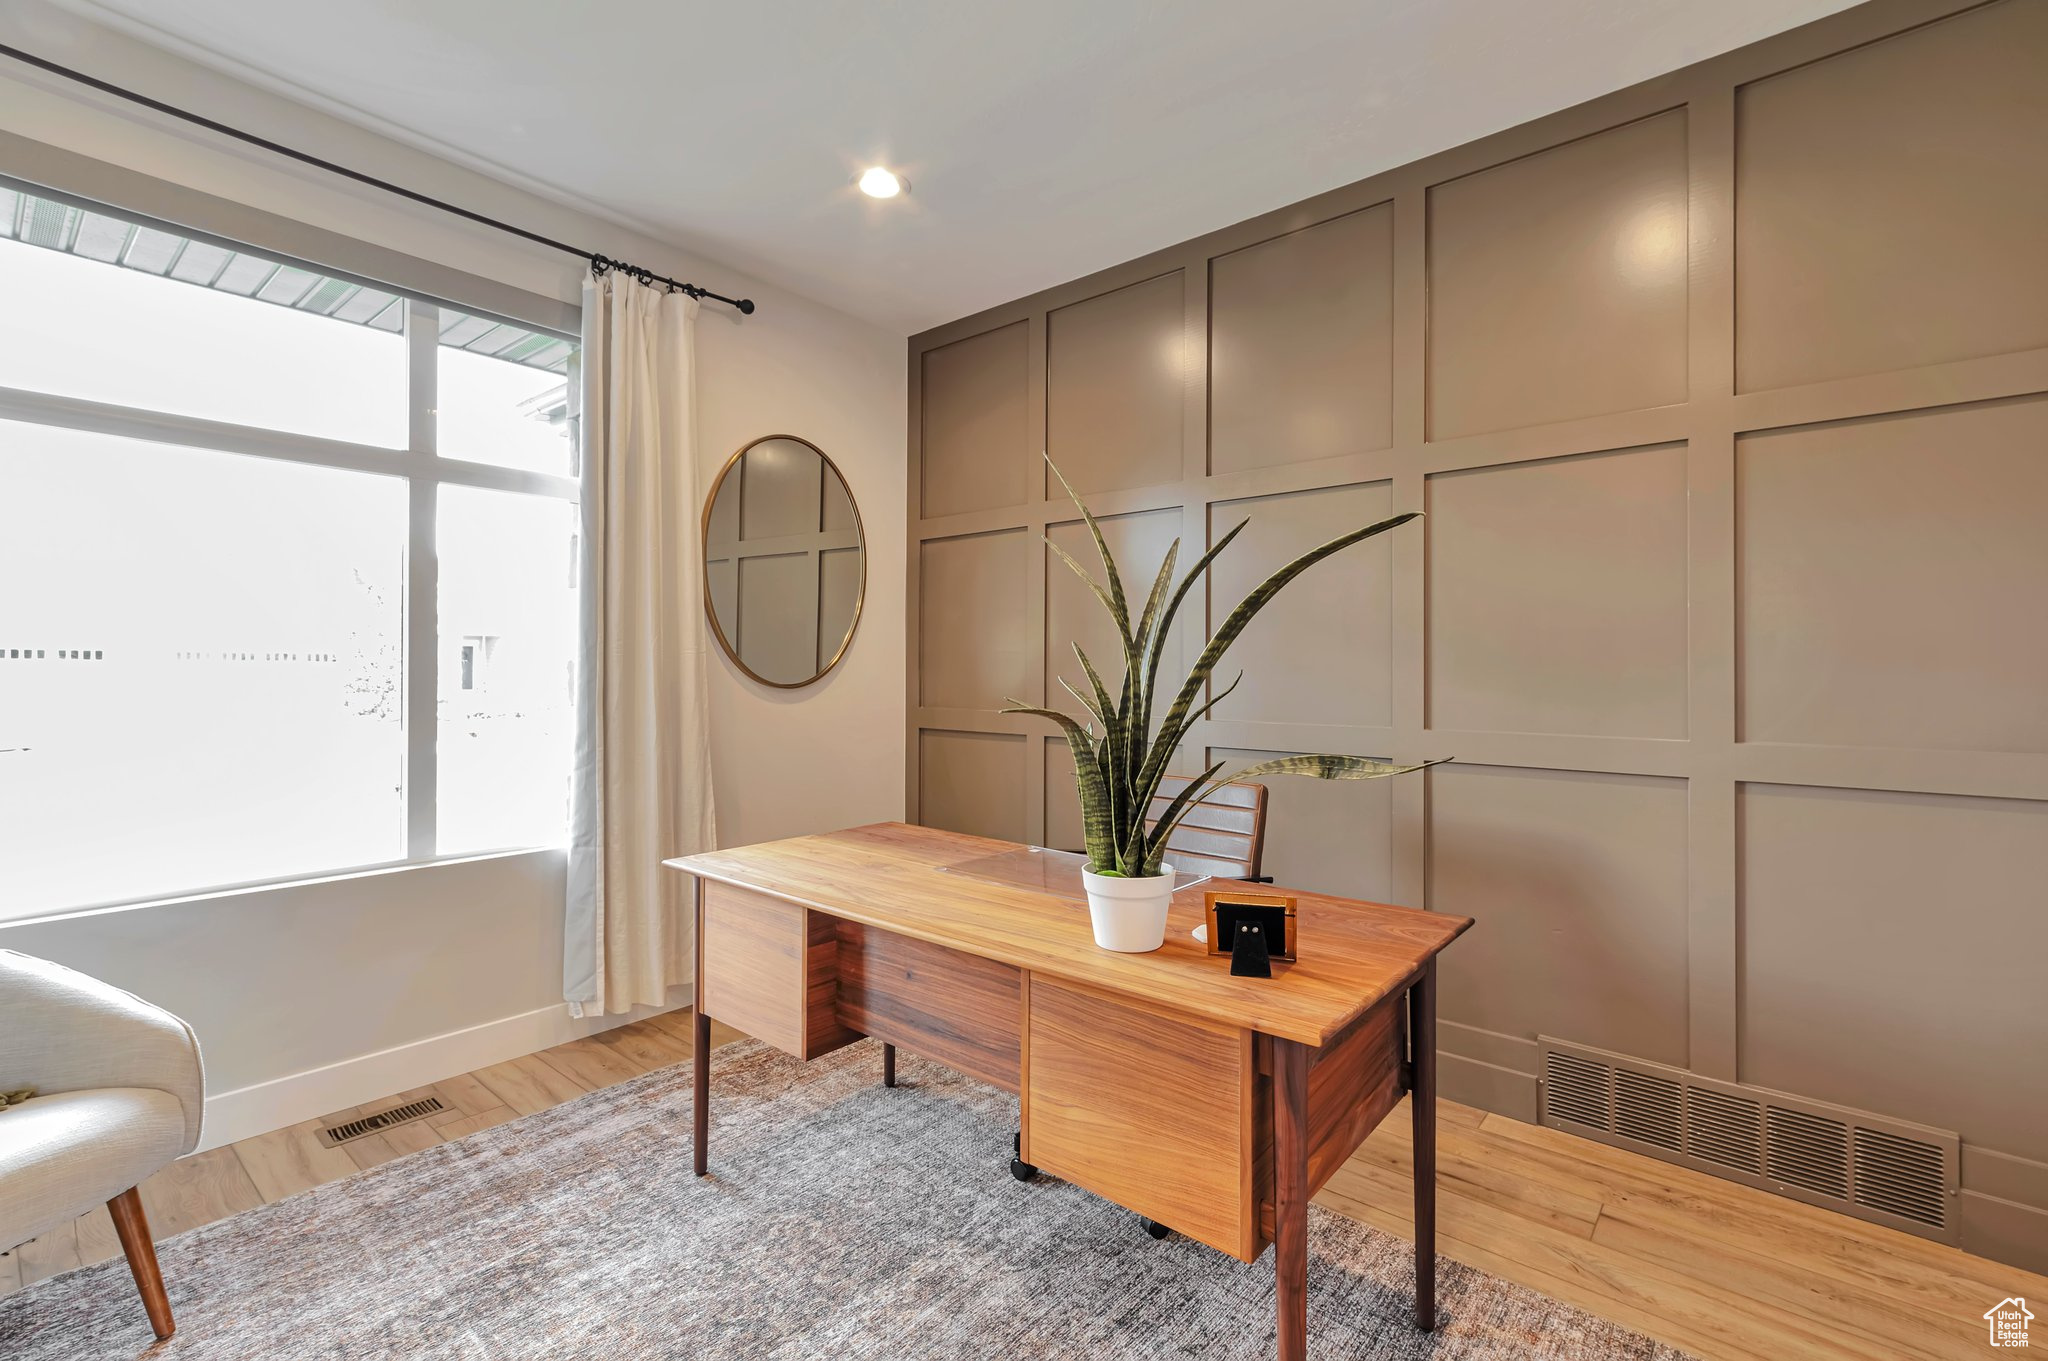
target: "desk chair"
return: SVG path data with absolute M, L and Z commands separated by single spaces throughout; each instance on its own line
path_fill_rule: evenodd
M 1261 874 L 1267 803 L 1267 789 L 1261 784 L 1235 783 L 1214 788 L 1195 804 L 1167 839 L 1167 859 L 1180 873 L 1259 883 L 1272 883 L 1272 878 Z M 1154 827 L 1172 800 L 1192 782 L 1187 777 L 1163 776 L 1148 811 L 1148 820 Z

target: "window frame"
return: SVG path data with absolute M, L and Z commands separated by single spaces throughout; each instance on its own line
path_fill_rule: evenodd
M 1 924 L 116 907 L 141 906 L 432 864 L 554 849 L 548 846 L 515 845 L 443 856 L 438 853 L 437 707 L 439 695 L 437 534 L 439 491 L 443 485 L 461 485 L 548 497 L 576 504 L 581 500 L 578 477 L 534 472 L 441 456 L 437 444 L 439 322 L 443 310 L 456 311 L 580 344 L 580 337 L 560 329 L 459 304 L 444 305 L 387 284 L 371 285 L 400 295 L 405 308 L 407 442 L 396 449 L 0 386 L 0 419 L 100 433 L 151 442 L 402 478 L 407 496 L 406 557 L 401 674 L 404 752 L 405 854 L 399 858 L 352 865 L 309 866 L 301 873 L 258 880 L 177 886 L 143 897 L 34 907 L 18 913 L 0 911 Z M 357 282 L 357 276 L 240 243 L 220 242 L 238 250 Z M 566 371 L 573 413 L 580 365 L 573 355 Z M 125 210 L 94 204 L 91 210 L 146 223 L 152 220 Z M 568 437 L 575 448 L 579 425 L 572 414 Z M 219 241 L 205 233 L 169 228 L 193 238 Z M 24 184 L 26 192 L 49 193 Z

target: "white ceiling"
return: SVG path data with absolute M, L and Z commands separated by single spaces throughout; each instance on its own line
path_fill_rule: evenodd
M 1679 67 L 1839 9 L 1850 0 L 816 0 L 608 0 L 604 5 L 518 0 L 68 0 L 69 7 L 235 75 L 684 246 L 886 326 L 915 331 L 1121 261 Z M 897 167 L 914 185 L 908 199 L 876 204 L 850 188 L 852 175 L 872 161 Z

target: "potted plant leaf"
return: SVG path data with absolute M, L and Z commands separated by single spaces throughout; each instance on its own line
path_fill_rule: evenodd
M 1048 537 L 1045 542 L 1090 588 L 1116 626 L 1123 653 L 1123 680 L 1115 696 L 1078 643 L 1073 647 L 1088 689 L 1059 681 L 1084 709 L 1086 719 L 1009 699 L 1003 713 L 1037 715 L 1059 724 L 1070 747 L 1081 805 L 1088 864 L 1083 874 L 1096 944 L 1102 948 L 1136 954 L 1161 947 L 1175 876 L 1164 860 L 1168 838 L 1207 792 L 1227 783 L 1270 775 L 1300 775 L 1329 780 L 1373 779 L 1408 773 L 1435 762 L 1404 765 L 1349 755 L 1296 755 L 1265 761 L 1222 777 L 1223 762 L 1211 765 L 1169 801 L 1156 819 L 1147 816 L 1169 763 L 1192 728 L 1241 682 L 1242 675 L 1204 703 L 1197 703 L 1219 661 L 1260 610 L 1301 573 L 1337 552 L 1417 518 L 1418 512 L 1405 513 L 1342 535 L 1302 555 L 1267 577 L 1234 608 L 1215 631 L 1157 722 L 1153 721 L 1155 693 L 1173 620 L 1194 585 L 1249 521 L 1241 521 L 1214 543 L 1176 585 L 1173 580 L 1180 540 L 1170 546 L 1136 620 L 1113 556 L 1093 515 L 1054 465 L 1053 470 L 1092 535 L 1107 580 L 1100 581 Z

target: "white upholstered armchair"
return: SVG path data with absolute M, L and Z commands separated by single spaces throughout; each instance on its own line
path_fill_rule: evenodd
M 174 1324 L 136 1185 L 197 1145 L 204 1093 L 199 1048 L 191 1029 L 176 1017 L 132 995 L 66 968 L 11 951 L 0 950 L 0 1091 L 35 1088 L 34 1098 L 0 1111 L 0 1252 L 60 1226 L 102 1202 L 107 1204 L 157 1337 L 170 1337 Z

